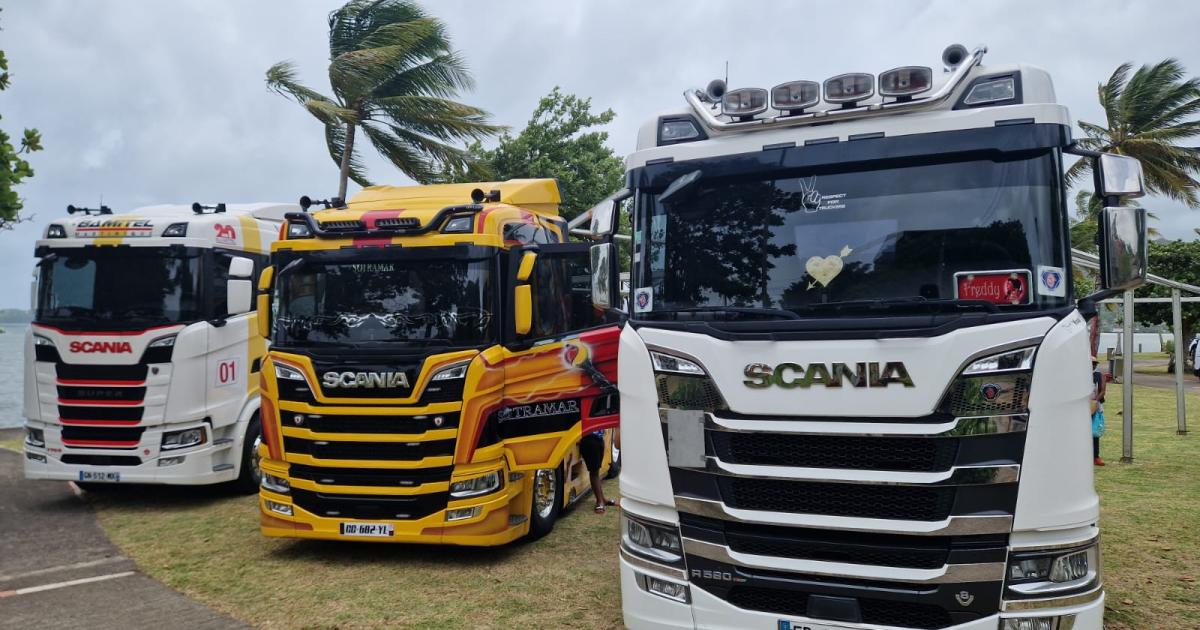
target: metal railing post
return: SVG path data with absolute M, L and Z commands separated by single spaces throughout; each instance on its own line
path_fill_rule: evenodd
M 1177 399 L 1177 434 L 1182 435 L 1187 434 L 1186 405 L 1185 399 L 1184 376 L 1183 372 L 1187 349 L 1183 340 L 1181 305 L 1181 291 L 1177 288 L 1172 288 L 1172 320 L 1175 350 L 1174 370 Z
M 1121 463 L 1131 463 L 1133 459 L 1133 373 L 1134 354 L 1133 321 L 1134 313 L 1133 290 L 1124 292 L 1123 351 L 1124 358 L 1122 373 L 1123 413 L 1122 431 L 1123 435 Z

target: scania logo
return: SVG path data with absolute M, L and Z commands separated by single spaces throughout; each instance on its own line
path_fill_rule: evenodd
M 69 345 L 70 352 L 75 353 L 132 353 L 132 347 L 129 341 L 104 341 L 100 342 L 86 341 L 72 341 Z
M 845 383 L 852 387 L 886 387 L 891 384 L 900 384 L 906 387 L 914 387 L 913 382 L 903 362 L 860 362 L 852 364 L 842 363 L 812 363 L 808 365 L 786 362 L 773 366 L 761 363 L 748 364 L 744 369 L 745 385 L 754 388 L 765 388 L 774 385 L 785 389 L 810 387 L 819 385 L 832 388 L 842 387 Z
M 406 374 L 401 371 L 379 372 L 325 372 L 322 376 L 322 384 L 326 389 L 373 388 L 395 388 L 399 387 L 408 388 L 409 384 Z

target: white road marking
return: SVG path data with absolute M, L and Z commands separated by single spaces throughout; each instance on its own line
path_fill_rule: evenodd
M 123 562 L 129 560 L 123 556 L 114 556 L 96 560 L 86 561 L 70 564 L 51 567 L 10 575 L 0 574 L 0 582 L 26 578 L 50 573 L 80 569 L 114 563 Z
M 136 575 L 136 570 L 104 575 L 61 582 L 53 583 L 7 591 L 0 591 L 0 599 L 21 595 L 29 594 L 92 583 L 121 578 Z

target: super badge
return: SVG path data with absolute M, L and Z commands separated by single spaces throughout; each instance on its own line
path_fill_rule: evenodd
M 647 287 L 635 289 L 633 300 L 634 312 L 647 312 L 653 310 L 653 293 L 651 288 Z
M 1037 291 L 1039 295 L 1058 297 L 1065 297 L 1066 293 L 1066 284 L 1065 280 L 1064 269 L 1060 267 L 1046 266 L 1038 266 L 1037 283 Z

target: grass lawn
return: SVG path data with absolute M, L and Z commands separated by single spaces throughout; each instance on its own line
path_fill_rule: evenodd
M 1102 505 L 1102 547 L 1107 595 L 1106 627 L 1110 629 L 1200 628 L 1200 395 L 1187 395 L 1190 436 L 1177 436 L 1173 390 L 1137 386 L 1135 392 L 1134 464 L 1121 464 L 1121 417 L 1117 415 L 1122 386 L 1109 384 L 1107 434 L 1102 439 L 1101 452 L 1108 465 L 1096 470 L 1096 482 Z
M 91 496 L 108 536 L 148 574 L 192 597 L 260 628 L 555 628 L 568 627 L 613 628 L 621 625 L 617 556 L 619 515 L 615 509 L 600 517 L 592 513 L 588 496 L 560 520 L 551 534 L 535 543 L 488 549 L 266 539 L 259 534 L 255 497 L 233 497 L 206 490 L 118 488 Z M 616 480 L 607 482 L 606 491 L 616 496 Z
M 19 438 L 17 439 L 0 439 L 0 448 L 5 448 L 19 452 L 23 450 L 23 439 Z
M 615 511 L 598 518 L 584 504 L 569 513 L 550 536 L 533 544 L 494 549 L 476 549 L 287 541 L 260 537 L 253 497 L 231 497 L 204 490 L 122 488 L 91 496 L 109 537 L 149 575 L 199 600 L 251 624 L 267 628 L 456 627 L 570 627 L 613 628 L 621 625 L 617 561 L 618 519 Z M 1134 464 L 1119 464 L 1121 445 L 1119 403 L 1110 405 L 1109 431 L 1102 441 L 1102 454 L 1110 465 L 1097 469 L 1097 485 L 1101 500 L 1108 629 L 1200 628 L 1200 432 L 1200 396 L 1189 394 L 1189 418 L 1196 435 L 1175 436 L 1174 391 L 1138 386 Z M 1120 401 L 1120 384 L 1109 388 L 1110 401 Z

